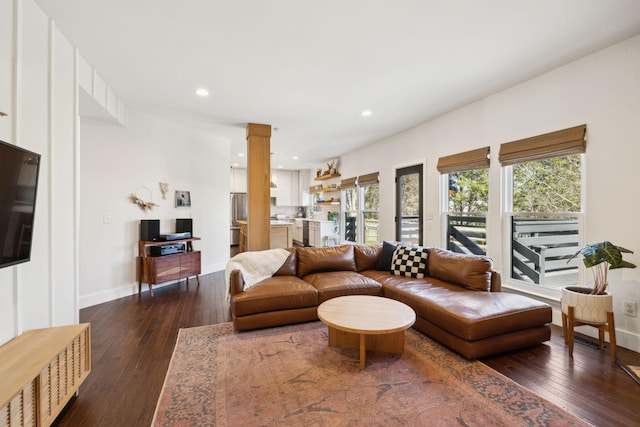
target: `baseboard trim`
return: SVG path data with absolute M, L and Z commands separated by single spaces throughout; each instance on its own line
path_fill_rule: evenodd
M 616 327 L 616 343 L 618 347 L 622 347 L 636 352 L 640 352 L 640 335 L 629 331 L 620 329 L 621 328 Z M 598 331 L 596 328 L 588 326 L 581 326 L 574 329 L 578 332 L 584 335 L 599 340 Z M 561 308 L 559 305 L 556 307 L 552 306 L 553 314 L 553 324 L 562 327 Z M 605 342 L 609 342 L 608 334 L 605 334 Z
M 561 303 L 559 298 L 554 298 L 548 295 L 538 294 L 534 294 L 515 288 L 503 285 L 503 291 L 514 293 L 530 297 L 544 302 L 548 304 L 552 307 L 552 324 L 562 327 L 562 320 Z M 620 324 L 621 320 L 616 319 L 616 342 L 618 346 L 640 353 L 640 335 L 631 331 L 620 329 Z M 576 328 L 576 331 L 592 338 L 598 339 L 598 333 L 596 328 L 585 326 Z M 608 334 L 605 334 L 605 341 L 608 342 Z
M 134 282 L 126 285 L 82 296 L 79 297 L 79 305 L 80 309 L 89 307 L 133 295 L 138 294 L 138 283 Z M 201 275 L 208 274 L 225 270 L 226 262 L 219 262 L 201 267 Z M 153 286 L 155 289 L 174 284 L 180 281 L 173 281 Z M 142 284 L 142 294 L 148 293 L 148 284 Z

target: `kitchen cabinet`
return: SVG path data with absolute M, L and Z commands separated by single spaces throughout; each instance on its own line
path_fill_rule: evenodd
M 298 201 L 300 206 L 309 206 L 311 203 L 311 193 L 309 192 L 310 180 L 310 171 L 307 169 L 298 171 Z
M 294 229 L 293 240 L 296 243 L 301 244 L 303 241 L 303 226 L 301 225 L 296 225 Z
M 314 247 L 319 247 L 321 242 L 319 234 L 319 226 L 318 222 L 312 221 L 309 224 L 309 246 Z
M 294 228 L 293 224 L 289 223 L 271 223 L 270 238 L 270 249 L 279 248 L 287 248 L 293 246 L 292 239 L 293 241 L 292 231 Z
M 272 172 L 272 180 L 277 186 L 277 188 L 271 188 L 271 197 L 275 197 L 277 206 L 300 206 L 299 181 L 299 171 L 285 171 L 279 170 Z
M 277 206 L 309 206 L 310 202 L 309 183 L 309 170 L 295 171 L 272 170 L 272 181 L 277 184 L 277 188 L 272 188 L 270 192 L 271 197 L 275 197 Z M 247 168 L 231 168 L 230 173 L 230 192 L 247 193 Z
M 271 197 L 276 197 L 276 206 L 292 206 L 291 189 L 291 171 L 279 171 L 272 171 L 271 178 L 272 182 L 276 184 L 276 188 L 271 188 Z
M 291 171 L 290 180 L 291 185 L 290 189 L 291 199 L 291 206 L 298 206 L 302 203 L 300 202 L 299 179 L 299 171 Z
M 247 169 L 243 168 L 231 168 L 230 177 L 230 192 L 247 193 Z
M 309 245 L 313 247 L 321 247 L 329 245 L 328 239 L 324 239 L 327 237 L 332 237 L 336 235 L 335 228 L 335 221 L 309 221 Z M 339 243 L 337 242 L 330 242 L 333 243 Z

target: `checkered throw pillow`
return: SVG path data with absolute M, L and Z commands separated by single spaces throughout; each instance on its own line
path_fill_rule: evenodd
M 428 252 L 426 248 L 420 247 L 399 247 L 394 251 L 391 268 L 394 275 L 411 277 L 416 278 L 423 278 L 426 272 Z

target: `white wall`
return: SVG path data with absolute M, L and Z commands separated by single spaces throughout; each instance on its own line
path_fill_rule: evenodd
M 497 269 L 502 269 L 506 253 L 503 243 L 507 240 L 502 231 L 501 200 L 501 169 L 497 159 L 500 144 L 506 142 L 586 123 L 588 140 L 586 159 L 587 177 L 585 242 L 592 242 L 607 239 L 636 252 L 625 258 L 640 266 L 640 227 L 636 226 L 640 204 L 636 183 L 640 146 L 637 135 L 640 119 L 640 35 L 619 44 L 428 122 L 395 136 L 342 157 L 340 161 L 342 176 L 349 177 L 380 170 L 381 239 L 394 240 L 394 176 L 396 168 L 425 161 L 425 213 L 434 213 L 434 221 L 426 221 L 424 245 L 443 247 L 445 239 L 440 217 L 439 180 L 436 164 L 439 157 L 489 145 L 491 149 L 490 196 L 488 223 L 488 255 L 494 259 Z M 624 316 L 622 312 L 623 300 L 640 301 L 640 269 L 613 270 L 610 274 L 610 291 L 613 295 L 618 344 L 640 352 L 640 318 Z
M 0 269 L 0 345 L 28 329 L 77 323 L 79 308 L 137 292 L 135 250 L 137 246 L 139 220 L 143 218 L 160 218 L 163 231 L 172 231 L 176 217 L 193 217 L 194 233 L 203 239 L 193 245 L 202 251 L 202 274 L 223 270 L 229 256 L 228 205 L 229 171 L 229 143 L 206 134 L 134 111 L 124 117 L 125 106 L 117 105 L 118 121 L 104 122 L 79 119 L 79 75 L 83 62 L 80 55 L 32 0 L 2 0 L 0 4 L 0 110 L 9 116 L 0 117 L 0 139 L 42 154 L 31 262 Z M 128 200 L 128 195 L 141 187 L 148 187 L 159 207 L 146 214 Z M 191 191 L 192 209 L 174 209 L 173 193 L 176 189 Z M 161 200 L 158 181 L 169 181 L 171 194 L 167 200 Z M 104 213 L 112 217 L 109 225 L 103 222 Z
M 81 169 L 80 288 L 80 308 L 111 300 L 137 292 L 136 265 L 137 244 L 139 239 L 139 224 L 141 219 L 161 219 L 161 233 L 175 232 L 175 218 L 193 218 L 194 235 L 203 239 L 194 243 L 194 248 L 202 251 L 202 274 L 223 270 L 229 257 L 229 212 L 228 208 L 229 180 L 229 143 L 213 137 L 154 117 L 133 109 L 128 109 L 127 128 L 115 124 L 83 118 L 81 122 Z M 174 198 L 175 190 L 187 190 L 191 192 L 192 208 L 176 208 Z M 151 201 L 159 205 L 146 213 L 128 199 L 131 193 L 146 201 Z M 169 191 L 165 200 L 161 197 L 159 182 L 169 182 Z M 105 215 L 111 219 L 105 224 Z
M 77 194 L 73 183 L 77 169 L 74 157 L 77 151 L 75 102 L 75 50 L 32 0 L 0 2 L 0 110 L 9 115 L 0 119 L 0 139 L 42 154 L 34 226 L 34 239 L 30 262 L 0 270 L 0 344 L 28 329 L 74 323 L 78 320 L 77 287 Z

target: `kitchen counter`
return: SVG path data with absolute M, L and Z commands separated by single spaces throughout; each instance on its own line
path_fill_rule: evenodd
M 270 235 L 270 248 L 287 248 L 293 246 L 293 232 L 294 226 L 292 221 L 288 220 L 271 220 Z M 239 251 L 244 253 L 247 249 L 247 221 L 238 221 L 240 228 L 240 240 Z
M 287 248 L 293 246 L 293 232 L 294 226 L 292 221 L 280 220 L 271 220 L 270 244 L 270 248 Z
M 270 219 L 270 248 L 288 248 L 293 246 L 294 242 L 299 245 L 305 243 L 310 246 L 320 247 L 332 244 L 339 244 L 339 238 L 336 234 L 334 221 L 310 218 L 298 218 Z M 237 221 L 240 225 L 240 252 L 247 251 L 247 221 Z M 308 236 L 306 242 L 303 233 L 303 221 L 309 224 Z
M 331 245 L 336 245 L 340 244 L 340 238 L 337 233 L 335 221 L 309 218 L 297 218 L 294 220 L 295 226 L 293 230 L 294 236 L 294 242 L 297 244 L 303 244 L 307 246 L 319 247 Z M 305 235 L 305 229 L 307 230 Z
M 273 226 L 282 226 L 293 225 L 293 220 L 271 220 L 270 223 Z M 245 226 L 249 223 L 245 220 L 238 220 L 237 223 L 242 226 L 243 225 Z

